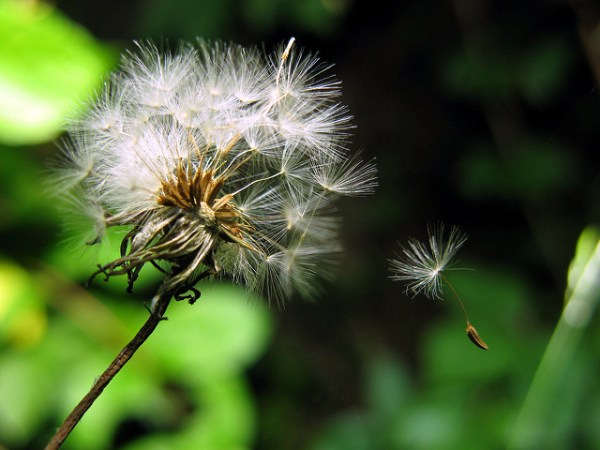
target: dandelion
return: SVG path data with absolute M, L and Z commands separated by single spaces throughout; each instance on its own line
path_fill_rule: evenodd
M 127 276 L 129 291 L 133 288 L 142 268 L 149 264 L 164 272 L 163 282 L 151 304 L 151 320 L 159 323 L 171 298 L 195 301 L 200 293 L 194 287 L 199 280 L 209 277 L 230 279 L 266 296 L 271 301 L 281 302 L 297 294 L 307 297 L 318 292 L 319 279 L 330 277 L 330 268 L 341 247 L 337 237 L 339 222 L 335 215 L 335 201 L 341 196 L 361 196 L 372 193 L 376 185 L 376 170 L 373 163 L 364 163 L 350 154 L 348 143 L 351 118 L 346 107 L 340 103 L 340 83 L 328 73 L 330 68 L 313 55 L 296 50 L 293 38 L 273 55 L 231 44 L 202 42 L 195 46 L 183 45 L 175 52 L 161 52 L 151 43 L 140 43 L 136 52 L 124 54 L 121 71 L 112 76 L 85 116 L 71 124 L 63 152 L 66 157 L 57 174 L 60 195 L 73 201 L 79 211 L 89 212 L 97 234 L 89 243 L 100 243 L 107 228 L 124 226 L 128 231 L 121 243 L 119 259 L 99 265 L 92 277 Z
M 390 260 L 391 280 L 406 282 L 406 290 L 414 296 L 422 294 L 429 298 L 441 298 L 444 284 L 448 286 L 463 312 L 466 323 L 466 333 L 473 343 L 486 351 L 488 347 L 478 334 L 476 330 L 470 322 L 465 308 L 456 291 L 443 272 L 449 268 L 452 260 L 458 251 L 467 240 L 467 235 L 457 227 L 452 227 L 446 240 L 443 223 L 428 228 L 428 245 L 411 237 L 408 243 L 408 247 L 402 247 L 402 255 Z
M 68 164 L 59 172 L 71 197 L 76 192 L 78 204 L 94 205 L 96 222 L 98 206 L 104 211 L 94 229 L 101 230 L 125 225 L 129 230 L 121 245 L 121 258 L 100 266 L 94 275 L 126 275 L 131 290 L 143 265 L 167 265 L 162 291 L 181 295 L 204 276 L 228 277 L 259 292 L 271 294 L 279 302 L 296 293 L 311 295 L 319 277 L 327 277 L 327 260 L 340 249 L 336 236 L 337 223 L 331 216 L 335 199 L 342 195 L 357 196 L 371 193 L 376 185 L 374 164 L 364 164 L 348 154 L 347 141 L 351 124 L 347 109 L 339 103 L 339 82 L 324 73 L 328 67 L 313 56 L 294 51 L 293 39 L 274 56 L 266 59 L 259 51 L 220 43 L 201 43 L 199 47 L 184 46 L 176 53 L 161 54 L 151 43 L 139 44 L 139 53 L 124 56 L 121 73 L 113 76 L 87 116 L 73 124 L 66 150 Z M 92 242 L 102 241 L 101 233 Z

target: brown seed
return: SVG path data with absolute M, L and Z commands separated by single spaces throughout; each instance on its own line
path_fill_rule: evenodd
M 472 342 L 478 347 L 485 350 L 488 350 L 488 347 L 486 343 L 482 340 L 477 331 L 469 322 L 467 325 L 466 331 L 467 335 Z

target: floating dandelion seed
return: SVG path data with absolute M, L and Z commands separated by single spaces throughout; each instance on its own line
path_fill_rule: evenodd
M 87 116 L 73 124 L 66 148 L 67 161 L 59 175 L 65 182 L 62 190 L 79 204 L 93 205 L 96 231 L 123 225 L 130 230 L 122 241 L 120 258 L 99 266 L 94 276 L 126 275 L 131 290 L 144 264 L 167 265 L 163 289 L 179 298 L 202 278 L 210 276 L 227 277 L 281 302 L 296 292 L 308 297 L 316 292 L 319 278 L 328 277 L 327 267 L 341 247 L 336 237 L 337 220 L 331 215 L 334 200 L 340 196 L 358 196 L 372 193 L 377 182 L 374 164 L 365 164 L 349 154 L 347 139 L 351 125 L 347 108 L 339 103 L 340 83 L 326 73 L 328 68 L 314 56 L 295 51 L 293 38 L 270 59 L 254 49 L 220 43 L 200 43 L 199 48 L 184 46 L 176 53 L 161 53 L 151 43 L 139 44 L 139 52 L 124 56 L 121 73 L 113 76 Z M 101 241 L 101 234 L 89 242 Z
M 466 333 L 470 340 L 478 347 L 487 350 L 488 346 L 480 337 L 476 330 L 470 322 L 464 306 L 453 286 L 443 274 L 457 252 L 467 240 L 467 236 L 457 227 L 452 227 L 446 241 L 443 224 L 428 228 L 428 245 L 414 239 L 410 239 L 407 247 L 402 247 L 402 255 L 395 259 L 390 259 L 391 280 L 406 282 L 406 289 L 414 296 L 422 294 L 429 298 L 440 298 L 443 291 L 444 284 L 450 288 L 464 315 L 466 323 Z

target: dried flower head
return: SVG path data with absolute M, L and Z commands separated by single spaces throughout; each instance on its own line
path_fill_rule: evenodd
M 144 265 L 151 263 L 167 273 L 162 289 L 178 295 L 192 288 L 199 279 L 208 276 L 225 276 L 279 301 L 297 292 L 308 297 L 315 292 L 318 277 L 327 276 L 326 266 L 341 248 L 336 238 L 338 222 L 333 214 L 335 199 L 342 195 L 359 196 L 372 193 L 376 184 L 376 170 L 372 163 L 364 164 L 348 153 L 347 140 L 351 126 L 347 108 L 339 103 L 340 85 L 315 56 L 294 50 L 293 39 L 269 58 L 255 49 L 221 43 L 200 42 L 199 46 L 182 45 L 177 52 L 162 52 L 150 43 L 140 44 L 137 52 L 124 55 L 121 71 L 112 76 L 86 116 L 72 124 L 64 150 L 67 159 L 60 171 L 61 189 L 94 219 L 98 236 L 91 243 L 99 242 L 106 228 L 125 225 L 129 230 L 121 244 L 121 257 L 100 267 L 95 274 L 128 276 L 130 290 Z
M 408 247 L 402 247 L 402 255 L 390 260 L 391 280 L 406 282 L 407 292 L 411 292 L 414 296 L 422 294 L 429 298 L 441 298 L 444 284 L 450 288 L 464 315 L 466 323 L 466 333 L 470 340 L 479 348 L 487 350 L 488 346 L 481 338 L 475 328 L 470 322 L 465 308 L 455 289 L 443 274 L 444 270 L 448 269 L 452 259 L 468 238 L 458 227 L 452 227 L 447 239 L 445 238 L 444 225 L 441 223 L 435 226 L 428 227 L 428 245 L 411 237 L 408 243 Z

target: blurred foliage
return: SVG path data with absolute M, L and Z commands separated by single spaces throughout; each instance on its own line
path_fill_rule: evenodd
M 70 21 L 54 8 L 42 3 L 11 0 L 0 0 L 0 103 L 3 107 L 0 111 L 0 142 L 14 145 L 35 144 L 53 139 L 62 132 L 67 114 L 73 116 L 94 89 L 100 86 L 102 76 L 114 63 L 116 55 L 95 41 L 84 29 Z
M 600 385 L 598 381 L 600 330 L 596 316 L 598 231 L 590 227 L 580 236 L 573 259 L 576 237 L 586 225 L 599 221 L 598 155 L 600 104 L 569 15 L 555 4 L 518 2 L 495 7 L 491 2 L 391 2 L 387 4 L 341 0 L 251 0 L 59 2 L 58 7 L 35 1 L 0 0 L 0 219 L 0 448 L 38 449 L 147 317 L 143 305 L 158 285 L 161 274 L 145 268 L 133 296 L 124 295 L 125 280 L 96 281 L 90 291 L 80 287 L 98 262 L 108 260 L 118 252 L 119 232 L 114 233 L 95 251 L 81 250 L 90 233 L 83 221 L 61 229 L 64 213 L 46 193 L 44 172 L 58 151 L 50 141 L 59 134 L 65 118 L 76 113 L 116 61 L 116 53 L 91 34 L 124 48 L 132 36 L 191 40 L 197 36 L 276 44 L 293 33 L 302 47 L 323 51 L 344 82 L 344 98 L 358 122 L 354 148 L 365 148 L 364 158 L 377 157 L 382 178 L 377 198 L 344 208 L 348 253 L 338 279 L 318 305 L 292 305 L 273 322 L 276 313 L 248 300 L 240 290 L 220 285 L 200 286 L 203 296 L 196 305 L 172 304 L 168 317 L 102 395 L 65 444 L 65 448 L 106 449 L 260 449 L 309 448 L 314 450 L 449 449 L 543 448 L 600 448 Z M 386 260 L 396 243 L 434 219 L 460 224 L 471 236 L 461 255 L 461 266 L 476 269 L 449 273 L 489 351 L 478 350 L 465 337 L 461 313 L 453 302 L 410 301 L 387 278 Z M 585 313 L 586 321 L 573 321 L 573 310 Z
M 485 331 L 485 339 L 490 345 L 490 351 L 483 354 L 477 348 L 465 346 L 466 337 L 456 331 L 461 316 L 454 313 L 454 321 L 433 324 L 423 349 L 423 382 L 416 386 L 406 365 L 394 355 L 383 353 L 369 357 L 364 374 L 363 408 L 342 413 L 330 420 L 312 446 L 312 450 L 407 449 L 486 449 L 501 448 L 508 439 L 513 449 L 572 448 L 573 437 L 577 436 L 578 448 L 597 448 L 600 443 L 600 434 L 596 421 L 578 421 L 580 404 L 596 409 L 600 401 L 600 391 L 597 387 L 591 391 L 583 388 L 593 381 L 597 357 L 596 345 L 600 337 L 597 328 L 585 331 L 600 298 L 600 236 L 597 230 L 589 229 L 582 234 L 569 274 L 570 282 L 563 317 L 544 353 L 546 337 L 536 329 L 523 329 L 518 316 L 525 314 L 532 295 L 516 274 L 502 274 L 498 271 L 454 273 L 452 279 L 458 291 L 468 300 L 486 293 L 484 302 L 469 304 L 471 317 L 477 317 L 477 328 Z M 525 406 L 520 403 L 543 351 L 544 356 L 527 396 Z M 580 345 L 584 336 L 589 339 L 589 343 Z M 515 425 L 515 413 L 521 412 Z
M 74 430 L 64 447 L 93 449 L 124 448 L 238 449 L 247 448 L 254 438 L 256 421 L 252 398 L 242 371 L 262 353 L 269 338 L 270 318 L 264 306 L 252 305 L 239 289 L 215 285 L 203 289 L 204 298 L 193 308 L 183 304 L 173 305 L 167 322 L 161 326 L 110 386 Z M 34 287 L 47 286 L 57 275 L 54 268 L 47 268 L 31 275 L 13 263 L 3 262 L 0 266 L 0 326 L 3 331 L 0 363 L 0 441 L 11 448 L 40 447 L 56 425 L 66 416 L 125 342 L 132 337 L 144 321 L 147 313 L 140 305 L 116 301 L 114 293 L 93 296 L 64 281 L 61 294 L 71 292 L 69 298 L 45 298 L 51 291 L 38 292 Z M 127 442 L 118 442 L 126 423 L 137 424 L 142 430 L 134 441 L 127 429 Z M 54 301 L 63 314 L 60 318 L 49 316 L 45 303 Z
M 486 101 L 502 101 L 511 96 L 520 96 L 533 106 L 542 106 L 553 101 L 566 81 L 572 61 L 571 49 L 563 36 L 548 36 L 544 40 L 518 48 L 500 49 L 489 45 L 476 57 L 465 52 L 457 53 L 443 65 L 441 73 L 443 83 L 450 92 L 477 102 Z
M 194 40 L 200 35 L 205 38 L 224 38 L 241 23 L 250 31 L 262 34 L 282 29 L 293 30 L 292 33 L 307 33 L 326 35 L 334 31 L 341 15 L 345 12 L 347 0 L 247 0 L 242 2 L 235 0 L 182 0 L 177 2 L 177 8 L 168 0 L 149 0 L 138 18 L 138 26 L 151 36 L 173 36 L 181 39 Z
M 594 315 L 600 300 L 600 231 L 594 228 L 589 228 L 582 233 L 578 242 L 575 256 L 570 267 L 564 309 L 543 356 L 516 422 L 510 435 L 510 449 L 564 447 L 570 444 L 570 433 L 578 424 L 576 411 L 583 398 L 588 395 L 583 388 L 593 379 L 594 365 L 594 353 L 589 354 L 581 349 L 582 340 L 586 335 L 586 329 Z M 594 427 L 583 431 L 589 435 L 595 435 L 598 429 Z M 553 423 L 553 427 L 548 430 L 547 423 Z
M 525 136 L 522 141 L 516 143 L 509 158 L 503 159 L 496 151 L 492 143 L 484 141 L 476 142 L 465 147 L 465 154 L 460 164 L 459 185 L 466 197 L 474 200 L 497 199 L 502 199 L 509 202 L 517 200 L 536 201 L 543 201 L 569 187 L 570 175 L 575 170 L 576 162 L 569 152 L 561 146 L 533 136 Z M 531 176 L 532 172 L 536 175 Z

